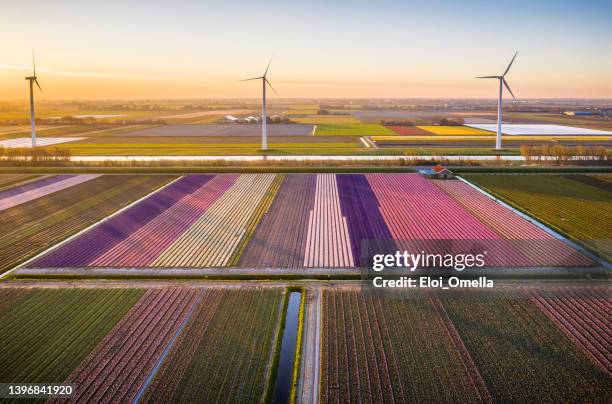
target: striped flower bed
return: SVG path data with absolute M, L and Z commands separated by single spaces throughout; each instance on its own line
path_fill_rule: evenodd
M 236 176 L 217 176 L 203 186 L 188 194 L 154 219 L 130 235 L 98 258 L 91 262 L 90 266 L 109 267 L 123 266 L 138 267 L 148 266 L 205 212 L 236 180 Z
M 447 194 L 424 177 L 418 174 L 370 174 L 366 176 L 380 203 L 382 214 L 393 236 L 398 242 L 402 250 L 431 253 L 448 254 L 458 254 L 474 248 L 480 253 L 486 250 L 488 254 L 486 261 L 487 266 L 526 266 L 530 264 L 530 260 L 486 225 L 480 221 Z
M 239 265 L 243 267 L 270 268 L 300 268 L 304 262 L 309 215 L 314 205 L 314 201 L 316 182 L 316 175 L 304 174 L 306 175 L 288 175 L 284 180 L 269 211 L 265 214 L 241 257 Z
M 582 349 L 593 362 L 597 366 L 610 377 L 612 377 L 612 326 L 610 322 L 610 316 L 612 312 L 612 300 L 609 294 L 609 290 L 585 287 L 581 288 L 560 287 L 550 290 L 538 291 L 532 293 L 534 303 L 573 341 Z
M 62 190 L 85 182 L 91 180 L 100 176 L 100 174 L 85 174 L 81 175 L 60 175 L 48 177 L 42 179 L 19 187 L 16 187 L 0 193 L 0 211 L 7 209 Z
M 100 224 L 90 231 L 35 261 L 31 266 L 42 267 L 82 267 L 86 266 L 105 253 L 173 205 L 179 200 L 208 182 L 213 176 L 198 176 L 194 175 L 182 178 L 116 216 Z
M 96 348 L 67 379 L 65 383 L 73 383 L 78 386 L 75 396 L 70 399 L 74 402 L 84 402 L 88 401 L 109 403 L 116 402 L 129 402 L 133 400 L 139 388 L 151 372 L 192 307 L 196 305 L 202 292 L 195 289 L 179 288 L 175 289 L 149 289 L 145 294 L 107 335 Z
M 304 264 L 305 267 L 353 267 L 354 264 L 346 217 L 342 215 L 335 174 L 321 174 L 317 176 L 314 209 L 310 212 Z
M 258 174 L 256 175 L 241 175 L 231 187 L 213 204 L 204 213 L 201 217 L 174 242 L 150 265 L 154 267 L 215 267 L 226 266 L 246 231 L 250 217 L 255 213 L 265 194 L 275 178 L 273 174 Z
M 418 174 L 298 174 L 284 175 L 264 174 L 189 175 L 178 180 L 126 210 L 28 265 L 32 268 L 118 267 L 123 268 L 207 268 L 239 266 L 245 268 L 366 268 L 365 258 L 374 254 L 402 251 L 446 254 L 487 253 L 485 261 L 487 267 L 567 267 L 593 265 L 591 261 L 568 245 L 460 181 L 431 181 Z
M 369 253 L 387 253 L 395 250 L 392 235 L 381 213 L 378 201 L 365 176 L 360 174 L 337 175 L 338 186 L 342 213 L 347 219 L 353 260 L 356 267 L 365 267 L 368 263 L 362 261 Z M 361 251 L 365 246 L 369 251 Z
M 493 200 L 463 182 L 438 180 L 433 182 L 457 201 L 481 221 L 489 226 L 502 237 L 508 240 L 525 255 L 529 257 L 533 264 L 539 266 L 587 266 L 594 263 L 567 245 Z

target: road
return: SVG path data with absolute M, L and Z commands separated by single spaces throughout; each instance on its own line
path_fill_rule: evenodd
M 318 403 L 319 399 L 320 363 L 321 309 L 321 292 L 319 287 L 313 288 L 307 288 L 307 299 L 305 309 L 303 331 L 301 363 L 301 368 L 298 385 L 297 400 L 299 403 L 310 404 Z

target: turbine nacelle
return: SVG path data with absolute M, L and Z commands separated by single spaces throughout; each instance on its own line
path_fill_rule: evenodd
M 505 78 L 509 71 L 518 53 L 518 51 L 517 51 L 511 60 L 509 64 L 506 69 L 502 75 L 480 76 L 479 76 L 475 78 L 482 79 L 496 79 L 500 80 L 503 85 L 508 91 L 512 96 L 515 102 L 518 102 Z

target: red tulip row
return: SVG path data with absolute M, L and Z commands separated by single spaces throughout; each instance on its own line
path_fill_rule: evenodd
M 171 339 L 201 292 L 195 289 L 179 288 L 175 289 L 150 289 L 114 328 L 80 366 L 71 374 L 66 382 L 75 384 L 79 387 L 71 400 L 78 402 L 90 401 L 99 402 L 124 402 L 132 400 L 140 387 L 153 368 Z
M 609 293 L 596 288 L 558 288 L 551 292 L 545 293 L 533 293 L 533 300 L 537 306 L 569 336 L 578 346 L 582 348 L 597 366 L 610 376 L 612 376 L 612 326 L 610 322 L 612 310 L 612 299 Z

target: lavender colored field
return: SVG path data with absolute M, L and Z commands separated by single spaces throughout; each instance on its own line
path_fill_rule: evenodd
M 444 254 L 486 251 L 485 266 L 489 268 L 572 267 L 588 267 L 596 264 L 564 242 L 557 239 L 498 203 L 459 181 L 432 181 L 418 174 L 333 174 L 303 175 L 246 174 L 242 175 L 193 175 L 187 176 L 63 246 L 29 264 L 30 268 L 78 268 L 82 267 L 121 268 L 211 268 L 230 267 L 251 268 L 358 268 L 368 266 L 366 260 L 373 254 L 402 250 Z
M 183 137 L 196 136 L 216 136 L 231 137 L 235 136 L 254 137 L 261 137 L 261 125 L 255 124 L 213 124 L 211 125 L 167 125 L 159 126 L 137 130 L 123 134 L 117 135 L 117 137 L 128 136 L 128 137 L 149 136 L 153 137 L 160 136 L 178 136 Z M 273 137 L 280 136 L 307 136 L 312 135 L 313 125 L 297 124 L 270 124 L 268 127 L 268 135 Z
M 89 266 L 102 266 L 106 267 L 129 266 L 141 267 L 149 265 L 203 214 L 236 180 L 236 176 L 217 176 L 209 181 L 203 186 L 188 194 L 147 224 L 143 226 L 92 262 Z
M 381 213 L 379 203 L 365 176 L 360 174 L 338 175 L 337 180 L 341 206 L 343 214 L 347 219 L 353 258 L 356 267 L 364 267 L 368 264 L 363 258 L 368 256 L 368 251 L 380 254 L 394 249 L 393 237 Z M 365 247 L 366 251 L 361 250 Z
M 96 227 L 85 234 L 35 261 L 31 265 L 39 267 L 82 267 L 87 265 L 159 215 L 182 198 L 209 181 L 213 177 L 208 175 L 195 175 L 183 178 L 173 183 L 136 205 Z

